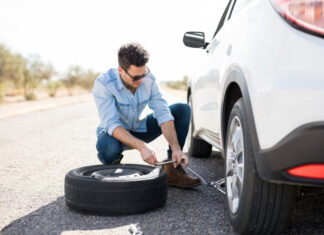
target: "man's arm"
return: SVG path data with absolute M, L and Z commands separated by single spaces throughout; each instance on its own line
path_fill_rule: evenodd
M 142 159 L 149 164 L 154 165 L 159 162 L 158 161 L 156 155 L 153 149 L 147 144 L 143 141 L 135 137 L 131 134 L 125 129 L 123 127 L 119 126 L 120 127 L 115 128 L 112 134 L 112 136 L 123 143 L 129 147 L 136 149 L 140 152 Z
M 174 117 L 173 117 L 169 108 L 167 102 L 163 97 L 158 85 L 155 80 L 154 78 L 152 82 L 151 93 L 150 98 L 148 103 L 149 107 L 149 108 L 153 110 L 153 117 L 158 120 L 157 121 L 159 126 L 163 123 L 165 123 L 171 120 L 174 120 Z
M 106 89 L 101 80 L 97 79 L 96 79 L 93 90 L 93 95 L 98 111 L 99 116 L 102 123 L 106 131 L 109 135 L 112 135 L 113 130 L 117 127 L 122 125 L 119 119 L 119 115 L 116 108 L 115 101 L 115 97 Z
M 174 124 L 174 120 L 173 122 L 172 120 L 161 124 L 161 129 L 164 136 L 168 142 L 172 150 L 172 157 L 173 161 L 175 158 L 177 161 L 178 162 L 174 163 L 174 167 L 175 167 L 180 164 L 183 160 L 185 166 L 189 165 L 188 164 L 188 160 L 187 156 L 183 153 L 179 144 Z
M 163 98 L 158 85 L 153 77 L 153 81 L 151 89 L 151 96 L 149 102 L 149 107 L 154 110 L 153 117 L 156 118 L 164 136 L 168 142 L 172 150 L 172 160 L 177 159 L 177 163 L 174 163 L 174 167 L 178 166 L 183 161 L 186 167 L 188 164 L 188 159 L 184 153 L 181 150 L 176 133 L 174 125 L 174 118 L 171 113 L 167 103 L 165 99 Z

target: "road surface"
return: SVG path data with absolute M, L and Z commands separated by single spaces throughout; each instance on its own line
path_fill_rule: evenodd
M 98 123 L 97 112 L 94 101 L 37 112 L 0 120 L 0 226 L 1 234 L 126 234 L 130 234 L 130 228 L 134 226 L 145 234 L 233 234 L 227 218 L 223 195 L 214 189 L 201 186 L 191 190 L 183 190 L 169 187 L 167 203 L 163 208 L 143 214 L 117 217 L 97 216 L 86 214 L 80 214 L 70 210 L 65 206 L 64 197 L 64 176 L 69 170 L 86 165 L 99 164 L 96 155 L 95 145 L 96 141 L 95 130 Z M 308 195 L 296 204 L 292 221 L 285 231 L 286 234 L 324 233 L 324 196 Z M 198 159 L 190 158 L 190 167 L 209 180 L 216 180 L 223 176 L 223 162 L 218 153 L 214 152 L 209 159 Z M 167 142 L 160 136 L 150 145 L 156 150 L 159 160 L 166 158 Z M 124 153 L 123 163 L 143 163 L 138 152 L 134 150 L 129 150 Z M 184 102 L 184 97 L 179 97 L 166 93 L 169 103 Z

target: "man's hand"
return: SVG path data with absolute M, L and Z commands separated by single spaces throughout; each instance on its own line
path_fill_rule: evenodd
M 188 159 L 186 155 L 180 150 L 177 150 L 172 152 L 172 160 L 176 160 L 178 161 L 173 163 L 173 164 L 175 168 L 182 163 L 187 167 L 188 165 Z
M 157 165 L 155 164 L 159 162 L 158 161 L 156 155 L 154 151 L 149 145 L 145 143 L 141 150 L 140 151 L 141 156 L 143 160 L 144 161 L 149 164 L 153 165 Z
M 172 160 L 176 160 L 178 162 L 174 162 L 173 164 L 175 168 L 183 162 L 186 168 L 188 165 L 188 160 L 187 156 L 183 153 L 179 144 L 174 124 L 174 120 L 173 122 L 172 120 L 161 124 L 161 129 L 164 136 L 167 140 L 172 150 Z

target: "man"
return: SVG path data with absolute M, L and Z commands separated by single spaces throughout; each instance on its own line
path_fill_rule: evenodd
M 113 164 L 120 163 L 122 156 L 122 152 L 127 149 L 137 149 L 140 153 L 143 160 L 149 164 L 154 165 L 158 162 L 156 152 L 147 144 L 162 134 L 169 143 L 168 155 L 168 159 L 177 160 L 172 164 L 167 164 L 163 166 L 168 176 L 168 184 L 174 186 L 185 188 L 197 186 L 201 184 L 200 180 L 188 176 L 181 166 L 182 161 L 186 167 L 188 164 L 188 159 L 182 151 L 188 130 L 191 112 L 190 107 L 186 104 L 175 104 L 168 107 L 167 102 L 163 99 L 156 81 L 154 77 L 146 65 L 149 59 L 149 54 L 139 43 L 132 43 L 121 46 L 118 52 L 118 57 L 119 67 L 116 69 L 111 69 L 97 78 L 94 85 L 93 94 L 97 106 L 100 119 L 100 124 L 97 130 L 97 134 L 98 138 L 97 142 L 98 158 L 104 164 Z M 148 115 L 145 119 L 140 119 L 140 116 L 146 105 L 153 110 L 153 114 Z

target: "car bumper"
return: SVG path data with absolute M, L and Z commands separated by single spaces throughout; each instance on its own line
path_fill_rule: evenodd
M 256 158 L 256 162 L 259 175 L 262 179 L 275 182 L 308 185 L 313 185 L 324 186 L 324 178 L 322 179 L 306 177 L 300 177 L 294 176 L 288 173 L 287 170 L 297 166 L 312 164 L 324 164 L 324 122 L 317 122 L 308 124 L 296 129 L 276 145 L 268 150 L 261 150 Z

